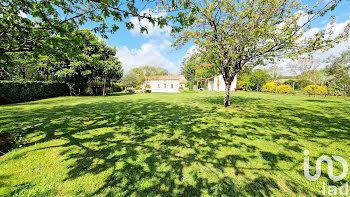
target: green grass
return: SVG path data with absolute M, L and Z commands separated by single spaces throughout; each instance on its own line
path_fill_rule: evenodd
M 223 108 L 223 92 L 219 98 L 214 91 L 198 93 L 164 94 L 144 94 L 98 97 L 63 97 L 10 105 L 0 106 L 0 132 L 21 132 L 26 138 L 23 147 L 11 151 L 0 159 L 0 196 L 109 196 L 157 196 L 173 196 L 177 195 L 190 196 L 282 196 L 305 195 L 312 196 L 321 195 L 323 182 L 334 185 L 340 185 L 350 180 L 348 176 L 340 182 L 333 182 L 328 178 L 326 165 L 323 165 L 322 177 L 314 182 L 308 181 L 303 174 L 303 151 L 307 148 L 310 152 L 311 165 L 314 172 L 316 158 L 322 154 L 343 156 L 350 163 L 350 101 L 343 98 L 319 98 L 242 92 L 232 93 L 231 107 Z M 337 162 L 335 175 L 341 172 L 340 166 Z

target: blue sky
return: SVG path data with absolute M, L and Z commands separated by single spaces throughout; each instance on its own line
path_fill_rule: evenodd
M 109 37 L 106 41 L 109 46 L 116 46 L 118 50 L 117 55 L 122 62 L 123 67 L 126 71 L 134 67 L 145 65 L 154 65 L 166 68 L 173 74 L 178 73 L 180 70 L 181 61 L 193 44 L 189 43 L 179 50 L 172 48 L 171 45 L 174 40 L 169 34 L 167 28 L 163 29 L 153 26 L 145 21 L 140 22 L 149 27 L 149 34 L 143 34 L 139 33 L 139 29 L 129 30 L 125 28 L 124 24 L 120 24 L 120 28 L 116 33 L 109 35 Z M 318 28 L 325 28 L 330 20 L 330 16 L 333 15 L 336 17 L 336 28 L 342 29 L 342 24 L 350 20 L 350 0 L 343 0 L 334 11 L 321 18 L 314 21 L 311 25 L 314 31 Z M 349 46 L 350 42 L 345 42 L 328 52 L 318 54 L 318 56 L 323 58 L 332 54 L 337 54 Z M 81 28 L 91 28 L 93 24 L 86 24 Z M 159 15 L 165 15 L 168 13 L 159 13 Z M 112 24 L 113 20 L 108 23 Z M 137 19 L 129 19 L 133 21 Z M 304 2 L 310 2 L 309 0 Z

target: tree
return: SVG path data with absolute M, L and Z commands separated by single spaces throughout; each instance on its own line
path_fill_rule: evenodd
M 17 53 L 11 53 L 9 57 L 9 61 L 8 62 L 13 65 L 11 66 L 2 68 L 3 70 L 7 70 L 8 74 L 8 79 L 11 80 L 34 80 L 39 81 L 43 79 L 40 72 L 39 73 L 38 66 L 39 62 L 37 58 L 33 57 L 33 54 L 29 52 L 19 52 Z
M 256 69 L 252 74 L 249 81 L 256 91 L 261 91 L 262 86 L 268 81 L 270 77 L 267 71 L 262 69 Z
M 147 77 L 157 75 L 168 75 L 169 73 L 165 68 L 154 66 L 144 65 L 146 66 L 142 66 L 131 69 L 122 79 L 122 84 L 126 87 L 135 87 L 143 84 L 145 81 Z
M 193 89 L 193 85 L 195 84 L 195 77 L 196 79 L 195 73 L 196 75 L 194 67 L 200 65 L 204 64 L 204 62 L 195 54 L 194 54 L 187 58 L 184 58 L 181 64 L 181 74 L 184 75 L 184 76 L 188 82 L 187 85 L 190 89 Z
M 195 21 L 190 27 L 175 35 L 176 39 L 174 45 L 180 47 L 191 40 L 198 46 L 198 51 L 207 61 L 215 64 L 218 70 L 223 76 L 226 86 L 224 103 L 225 107 L 230 105 L 230 87 L 232 82 L 237 74 L 246 64 L 250 63 L 254 65 L 263 64 L 267 62 L 282 58 L 297 58 L 302 54 L 320 49 L 324 49 L 332 47 L 334 42 L 338 42 L 346 37 L 349 29 L 349 24 L 343 33 L 333 38 L 332 31 L 321 31 L 317 33 L 312 37 L 303 36 L 309 23 L 335 7 L 341 1 L 337 0 L 330 1 L 326 5 L 320 4 L 310 8 L 303 6 L 299 0 L 253 0 L 239 1 L 218 0 L 214 1 L 194 1 L 189 4 L 200 11 L 195 15 Z M 302 17 L 307 17 L 308 20 L 300 25 Z
M 138 85 L 140 85 L 144 83 L 147 77 L 157 75 L 168 75 L 169 73 L 166 69 L 161 67 L 156 66 L 152 66 L 147 65 L 138 67 L 132 69 L 132 72 L 135 72 L 137 74 L 138 78 Z
M 137 73 L 136 73 L 132 71 L 128 71 L 128 73 L 122 77 L 121 82 L 122 85 L 127 88 L 130 87 L 137 87 L 135 86 L 139 85 Z
M 328 77 L 328 79 L 330 86 L 333 86 L 333 89 L 339 89 L 343 94 L 345 96 L 350 93 L 350 49 L 348 49 L 348 50 L 340 54 L 340 56 L 334 56 L 330 57 L 327 61 L 328 64 L 326 68 L 326 74 Z M 336 88 L 339 87 L 341 88 Z
M 312 70 L 309 75 L 310 77 L 310 79 L 314 84 L 322 86 L 324 85 L 326 79 L 325 70 L 323 69 L 319 70 L 315 69 L 316 70 Z
M 104 71 L 103 72 L 105 76 L 104 77 L 104 81 L 103 96 L 105 96 L 106 92 L 106 84 L 108 79 L 119 79 L 122 77 L 123 71 L 121 68 L 121 63 L 115 56 L 111 56 L 110 58 L 103 62 Z
M 190 10 L 187 0 L 174 1 L 146 0 L 136 2 L 133 0 L 122 0 L 118 1 L 112 0 L 62 0 L 48 1 L 26 0 L 2 0 L 0 10 L 1 14 L 0 27 L 0 56 L 2 60 L 6 59 L 9 52 L 18 52 L 35 51 L 39 50 L 38 53 L 46 51 L 46 46 L 43 41 L 49 39 L 52 35 L 69 36 L 81 26 L 88 22 L 94 22 L 96 25 L 92 30 L 100 33 L 103 38 L 107 38 L 107 33 L 113 33 L 119 29 L 120 23 L 124 23 L 128 30 L 136 26 L 128 19 L 131 17 L 136 17 L 140 20 L 146 20 L 162 28 L 167 25 L 171 26 L 173 32 L 179 31 L 183 25 L 190 24 L 193 19 L 184 14 L 183 9 L 191 12 L 197 11 L 194 9 Z M 152 16 L 152 12 L 160 11 L 159 9 L 171 12 L 168 16 L 162 16 L 156 17 Z M 148 32 L 147 27 L 141 25 L 140 32 Z M 113 23 L 106 23 L 112 19 Z
M 312 81 L 313 76 L 313 72 L 316 71 L 319 66 L 319 60 L 315 59 L 311 56 L 309 57 L 305 57 L 296 61 L 294 61 L 286 65 L 288 66 L 289 72 L 300 79 L 308 80 Z
M 68 38 L 66 37 L 56 37 L 57 41 L 60 46 L 58 50 L 51 50 L 50 55 L 40 56 L 41 60 L 40 69 L 42 73 L 48 73 L 56 79 L 65 81 L 71 88 L 73 94 L 77 94 L 79 95 L 84 92 L 90 82 L 97 77 L 104 78 L 104 79 L 111 78 L 119 79 L 122 75 L 123 71 L 121 68 L 121 64 L 115 56 L 116 52 L 116 48 L 109 47 L 89 30 L 80 30 L 72 34 L 73 37 Z M 69 44 L 71 39 L 76 39 L 73 36 L 77 36 L 84 38 L 81 43 L 73 47 Z M 73 49 L 75 53 L 70 53 Z
M 276 80 L 282 76 L 282 74 L 283 68 L 279 66 L 274 64 L 275 65 L 273 65 L 268 68 L 268 72 L 274 82 L 276 82 Z

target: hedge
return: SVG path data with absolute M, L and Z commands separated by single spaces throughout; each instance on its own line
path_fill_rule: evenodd
M 0 104 L 14 103 L 30 101 L 47 98 L 69 95 L 69 89 L 67 85 L 63 83 L 47 82 L 18 82 L 4 81 L 0 81 Z

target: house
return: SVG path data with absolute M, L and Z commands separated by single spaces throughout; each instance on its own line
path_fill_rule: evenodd
M 179 92 L 179 89 L 184 88 L 187 81 L 183 75 L 163 75 L 161 76 L 151 76 L 146 78 L 145 87 L 144 85 L 145 88 L 150 90 L 153 92 L 175 92 L 173 93 Z
M 217 85 L 218 77 L 216 76 L 207 79 L 207 90 L 212 91 L 217 91 Z M 219 87 L 219 91 L 225 91 L 225 83 L 222 75 L 219 75 Z M 237 79 L 237 75 L 236 75 L 231 85 L 230 90 L 231 91 L 235 91 L 236 87 Z

